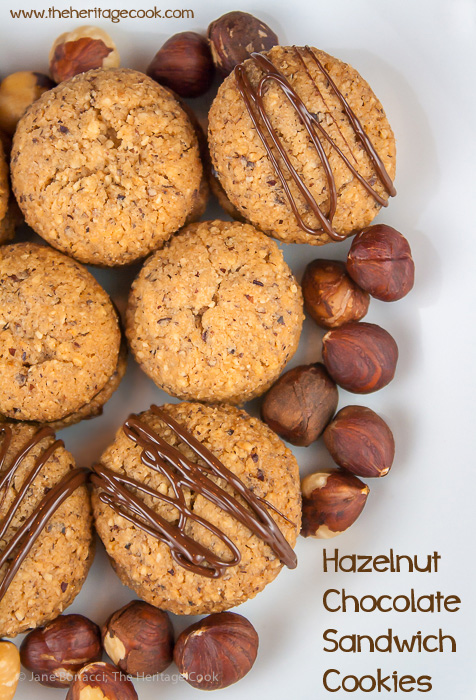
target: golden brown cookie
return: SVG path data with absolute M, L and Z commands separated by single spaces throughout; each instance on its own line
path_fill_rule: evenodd
M 86 476 L 83 470 L 77 470 L 72 455 L 65 450 L 61 442 L 56 443 L 52 429 L 18 423 L 2 423 L 0 427 L 0 524 L 2 545 L 0 555 L 0 636 L 13 636 L 53 619 L 69 605 L 79 592 L 86 577 L 93 558 L 92 520 L 89 494 L 85 482 Z M 33 520 L 48 508 L 53 508 L 51 516 L 39 527 Z M 15 556 L 22 556 L 21 565 L 17 568 L 14 563 Z M 33 547 L 28 551 L 29 541 Z M 26 489 L 22 498 L 22 487 Z
M 55 431 L 78 423 L 82 420 L 90 419 L 102 415 L 104 406 L 109 400 L 119 386 L 126 372 L 127 366 L 127 345 L 124 339 L 121 343 L 117 364 L 115 370 L 99 393 L 91 399 L 91 401 L 83 406 L 77 411 L 62 418 L 48 423 Z
M 126 314 L 126 333 L 136 360 L 157 385 L 175 397 L 212 402 L 241 403 L 261 394 L 273 383 L 297 348 L 303 319 L 301 290 L 275 242 L 251 226 L 235 222 L 209 221 L 188 226 L 148 260 L 133 284 Z
M 175 559 L 169 546 L 123 517 L 104 501 L 104 491 L 109 494 L 105 481 L 96 480 L 93 496 L 93 507 L 97 529 L 119 577 L 142 598 L 155 606 L 180 614 L 199 614 L 221 611 L 237 605 L 253 597 L 277 576 L 283 565 L 284 554 L 277 555 L 276 550 L 242 522 L 201 493 L 184 485 L 183 497 L 191 509 L 184 531 L 187 537 L 207 549 L 204 566 L 212 566 L 215 558 L 230 562 L 233 556 L 220 538 L 196 520 L 200 518 L 226 536 L 237 550 L 238 563 L 223 567 L 220 574 L 214 578 L 197 571 L 190 561 Z M 279 530 L 291 555 L 291 569 L 294 565 L 292 552 L 300 526 L 300 488 L 297 462 L 291 452 L 273 432 L 259 420 L 233 407 L 183 403 L 164 406 L 160 409 L 196 439 L 255 496 L 268 502 L 263 505 L 274 526 Z M 125 431 L 127 423 L 118 431 L 114 442 L 100 458 L 100 469 L 103 474 L 110 470 L 114 476 L 131 478 L 169 499 L 175 495 L 167 477 L 143 463 L 143 446 L 134 442 Z M 151 409 L 139 415 L 140 422 L 191 461 L 193 474 L 205 464 L 163 420 Z M 129 483 L 126 487 L 173 528 L 177 527 L 178 511 L 174 506 L 158 498 L 143 493 Z M 236 491 L 230 480 L 217 477 L 204 470 L 204 474 L 224 489 L 231 499 L 236 499 Z
M 182 226 L 197 200 L 202 174 L 196 134 L 183 109 L 171 94 L 142 73 L 124 69 L 90 71 L 79 75 L 46 93 L 32 105 L 17 127 L 12 154 L 12 182 L 19 203 L 28 224 L 52 245 L 82 262 L 108 266 L 122 265 L 143 257 L 156 248 Z
M 0 247 L 0 413 L 10 418 L 41 422 L 58 420 L 78 411 L 97 397 L 117 370 L 119 349 L 121 338 L 117 315 L 107 294 L 83 266 L 51 248 L 28 243 Z
M 349 234 L 368 225 L 394 192 L 392 181 L 395 175 L 395 139 L 382 106 L 364 79 L 349 65 L 317 49 L 277 46 L 260 57 L 249 59 L 226 79 L 220 87 L 209 114 L 209 142 L 213 166 L 230 201 L 246 219 L 263 231 L 284 241 L 320 245 Z

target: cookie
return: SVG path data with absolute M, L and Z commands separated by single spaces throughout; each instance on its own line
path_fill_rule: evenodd
M 62 441 L 56 441 L 54 431 L 49 427 L 41 427 L 18 423 L 2 423 L 0 427 L 0 535 L 2 544 L 0 552 L 0 636 L 13 636 L 52 620 L 70 604 L 79 592 L 93 560 L 93 542 L 90 498 L 86 485 L 87 470 L 76 469 L 73 457 L 64 448 Z
M 77 412 L 99 395 L 117 369 L 121 335 L 116 312 L 107 294 L 83 266 L 51 248 L 27 242 L 0 247 L 0 413 L 12 419 L 45 422 L 56 421 Z
M 2 142 L 0 140 L 0 227 L 7 212 L 10 194 L 9 179 L 9 170 Z
M 11 163 L 13 187 L 28 224 L 53 246 L 82 262 L 108 266 L 122 265 L 143 257 L 156 248 L 182 226 L 199 198 L 202 171 L 196 134 L 183 109 L 171 94 L 142 73 L 124 69 L 88 71 L 62 83 L 35 102 L 20 121 L 15 134 Z
M 157 385 L 173 396 L 210 402 L 241 403 L 261 394 L 273 383 L 297 348 L 303 319 L 301 291 L 275 242 L 248 225 L 235 222 L 209 221 L 188 226 L 147 261 L 133 284 L 126 314 L 126 333 L 136 360 Z
M 119 578 L 147 602 L 177 614 L 202 614 L 225 610 L 252 598 L 277 576 L 283 565 L 294 568 L 296 560 L 293 550 L 300 527 L 301 502 L 298 466 L 292 453 L 270 429 L 257 419 L 232 406 L 205 406 L 195 402 L 154 407 L 138 416 L 131 416 L 117 434 L 115 440 L 94 467 L 92 500 L 96 527 Z
M 218 177 L 212 167 L 210 167 L 209 174 L 209 185 L 211 193 L 215 196 L 222 209 L 233 219 L 246 224 L 246 219 L 231 202 L 222 186 Z
M 370 224 L 380 209 L 395 192 L 393 185 L 396 153 L 394 136 L 381 105 L 369 86 L 354 68 L 315 48 L 277 47 L 244 62 L 221 85 L 209 113 L 209 143 L 213 166 L 230 201 L 246 219 L 263 231 L 283 241 L 319 245 L 341 239 Z
M 127 366 L 127 346 L 124 339 L 121 344 L 116 368 L 100 392 L 92 398 L 90 402 L 81 407 L 78 411 L 65 416 L 58 420 L 47 423 L 55 430 L 58 430 L 78 423 L 82 420 L 89 419 L 102 415 L 104 406 L 109 400 L 119 386 L 126 372 Z

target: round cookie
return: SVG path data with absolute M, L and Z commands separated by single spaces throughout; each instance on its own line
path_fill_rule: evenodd
M 80 410 L 100 393 L 117 370 L 121 336 L 117 315 L 108 296 L 86 268 L 51 248 L 28 243 L 22 243 L 0 247 L 0 414 L 14 419 L 44 422 L 56 421 Z
M 263 231 L 283 241 L 319 245 L 341 238 L 370 224 L 389 195 L 395 193 L 392 184 L 395 174 L 395 139 L 382 107 L 367 83 L 351 66 L 317 49 L 277 46 L 257 59 L 251 58 L 234 71 L 220 87 L 209 114 L 209 145 L 214 168 L 231 202 L 246 219 Z M 262 100 L 264 114 L 272 127 L 269 132 L 252 94 Z M 297 109 L 286 96 L 278 81 L 286 80 Z M 359 138 L 357 123 L 353 121 L 340 97 L 344 99 L 361 126 L 363 135 Z M 261 138 L 261 132 L 278 166 L 274 165 Z M 256 129 L 246 103 L 247 98 L 258 125 Z M 279 170 L 289 189 L 288 198 L 279 175 Z M 335 185 L 335 212 L 332 213 L 332 189 Z M 368 154 L 374 148 L 381 165 Z M 273 138 L 282 144 L 284 156 L 278 150 Z M 309 197 L 303 193 L 298 182 L 308 189 Z M 262 83 L 260 92 L 260 81 L 265 75 L 269 77 Z M 285 164 L 285 156 L 290 161 L 290 169 Z M 307 117 L 308 129 L 303 126 Z M 305 114 L 301 120 L 299 110 Z
M 121 516 L 98 498 L 100 490 L 96 485 L 92 497 L 96 527 L 120 579 L 147 602 L 177 614 L 201 614 L 221 611 L 235 606 L 254 596 L 276 577 L 282 567 L 282 563 L 271 547 L 244 525 L 202 495 L 184 487 L 184 498 L 192 505 L 194 517 L 202 517 L 230 538 L 242 555 L 239 564 L 229 567 L 219 578 L 211 578 L 187 569 L 175 561 L 168 546 Z M 259 420 L 234 407 L 228 406 L 206 406 L 196 403 L 180 403 L 161 407 L 180 425 L 188 431 L 250 489 L 254 495 L 272 504 L 281 514 L 266 508 L 289 545 L 294 547 L 300 528 L 301 501 L 298 468 L 295 458 L 278 436 Z M 130 477 L 167 496 L 174 497 L 168 478 L 141 462 L 141 447 L 133 442 L 121 428 L 112 444 L 101 457 L 100 463 L 113 472 Z M 139 419 L 196 464 L 204 464 L 151 409 L 139 415 Z M 219 556 L 227 556 L 228 552 L 209 532 L 192 520 L 185 525 L 187 534 Z M 140 494 L 146 504 L 169 522 L 177 524 L 178 511 L 160 499 Z M 220 484 L 231 496 L 235 493 L 231 485 L 212 476 L 213 481 Z
M 93 542 L 90 498 L 83 473 L 78 486 L 56 510 L 40 530 L 37 538 L 8 586 L 3 587 L 12 556 L 0 568 L 0 636 L 14 636 L 26 630 L 43 624 L 59 615 L 73 600 L 79 592 L 93 560 Z M 11 481 L 5 479 L 19 454 L 42 428 L 22 423 L 2 423 L 0 427 L 0 478 L 2 486 L 0 490 L 0 527 L 5 527 L 8 512 L 12 509 L 13 516 L 2 536 L 2 554 L 11 542 L 14 556 L 22 550 L 21 540 L 16 545 L 13 538 L 20 536 L 19 530 L 28 518 L 35 513 L 65 476 L 73 477 L 85 470 L 74 470 L 74 458 L 60 443 L 49 456 L 45 452 L 53 445 L 55 438 L 52 430 L 48 429 L 42 438 L 37 440 L 13 473 Z M 26 484 L 33 470 L 43 457 L 48 457 L 38 473 L 31 482 L 24 499 L 14 505 L 22 486 Z
M 9 181 L 9 169 L 1 140 L 0 143 L 0 226 L 7 212 L 10 194 Z
M 88 71 L 62 83 L 35 101 L 20 121 L 15 134 L 11 163 L 13 187 L 28 224 L 53 246 L 81 261 L 106 266 L 124 265 L 147 255 L 182 226 L 199 198 L 202 171 L 196 134 L 189 120 L 177 101 L 170 93 L 142 73 L 124 69 Z
M 251 226 L 235 222 L 211 221 L 191 225 L 177 235 L 147 261 L 133 284 L 126 314 L 126 333 L 136 360 L 157 385 L 175 397 L 212 402 L 241 403 L 261 394 L 273 383 L 297 348 L 303 319 L 301 291 L 276 244 Z

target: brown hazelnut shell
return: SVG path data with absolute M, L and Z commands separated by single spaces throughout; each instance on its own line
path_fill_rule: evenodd
M 324 366 L 320 362 L 315 364 L 298 366 L 284 373 L 268 392 L 264 398 L 261 409 L 261 415 L 264 422 L 279 435 L 290 443 L 300 446 L 308 446 L 319 437 L 337 409 L 338 399 L 338 391 L 335 383 L 330 377 Z
M 365 316 L 368 310 L 370 299 L 369 294 L 360 288 L 347 273 L 343 262 L 332 260 L 317 259 L 307 264 L 302 281 L 302 287 L 305 309 L 318 325 L 325 328 L 334 328 L 342 325 L 347 322 L 360 320 Z
M 354 523 L 361 513 L 368 497 L 369 489 L 362 481 L 352 474 L 339 470 L 325 470 L 306 476 L 302 483 L 303 507 L 301 535 L 325 539 L 333 537 L 345 531 Z
M 227 687 L 243 678 L 251 669 L 256 659 L 259 643 L 258 634 L 249 621 L 242 616 L 231 612 L 224 612 L 210 615 L 189 627 L 181 633 L 177 640 L 174 652 L 174 659 L 179 671 L 191 686 L 205 690 L 213 690 Z
M 377 325 L 364 322 L 352 322 L 330 331 L 323 337 L 323 361 L 330 375 L 337 384 L 348 391 L 361 394 L 371 393 L 384 387 L 393 379 L 398 359 L 398 347 L 392 336 L 385 330 Z
M 279 43 L 278 37 L 272 29 L 262 21 L 248 13 L 240 11 L 233 11 L 223 15 L 209 25 L 207 33 L 213 60 L 217 68 L 223 77 L 229 75 L 236 66 L 249 58 L 251 53 L 267 51 Z
M 37 680 L 43 685 L 51 687 L 64 688 L 69 686 L 74 676 L 82 667 L 91 662 L 99 660 L 102 655 L 100 631 L 97 625 L 84 616 L 76 614 L 61 615 L 51 622 L 30 632 L 24 639 L 20 648 L 20 657 L 23 666 L 34 673 Z
M 389 302 L 402 299 L 414 286 L 415 267 L 409 243 L 405 237 L 395 229 L 387 225 L 380 224 L 366 228 L 355 236 L 348 254 L 347 265 L 347 271 L 354 281 L 374 297 L 380 300 Z
M 143 601 L 133 601 L 111 615 L 103 627 L 102 636 L 105 650 L 115 664 L 124 672 L 134 676 L 161 673 L 169 666 L 173 659 L 174 636 L 172 624 L 167 613 Z
M 65 700 L 83 700 L 84 697 L 91 697 L 91 690 L 98 689 L 103 695 L 105 700 L 138 700 L 138 696 L 132 683 L 123 672 L 111 664 L 103 662 L 95 662 L 84 667 L 75 678 L 70 687 Z
M 329 424 L 324 432 L 324 440 L 327 448 L 336 464 L 357 476 L 368 477 L 382 477 L 388 473 L 393 463 L 395 452 L 395 444 L 392 432 L 384 420 L 369 408 L 361 406 L 351 405 L 340 410 Z
M 207 39 L 196 32 L 187 31 L 175 35 L 168 39 L 154 57 L 147 70 L 147 75 L 162 85 L 171 89 L 182 97 L 197 97 L 205 93 L 210 87 L 213 80 L 215 69 Z

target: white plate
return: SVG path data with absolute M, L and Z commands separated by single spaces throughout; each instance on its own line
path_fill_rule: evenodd
M 333 0 L 327 4 L 302 0 L 242 0 L 238 9 L 249 10 L 275 27 L 283 43 L 313 44 L 353 64 L 369 82 L 382 102 L 398 139 L 397 181 L 398 196 L 378 218 L 402 231 L 411 242 L 418 274 L 415 290 L 395 305 L 373 301 L 367 319 L 385 326 L 398 341 L 401 355 L 396 380 L 382 391 L 361 400 L 384 416 L 394 430 L 397 446 L 395 466 L 387 478 L 371 484 L 371 496 L 362 517 L 347 533 L 329 542 L 301 540 L 297 548 L 300 563 L 297 571 L 285 571 L 264 592 L 238 609 L 256 625 L 261 641 L 259 658 L 250 675 L 226 692 L 226 698 L 268 698 L 273 700 L 348 697 L 348 693 L 326 693 L 321 682 L 325 669 L 334 668 L 346 674 L 391 673 L 432 676 L 433 690 L 426 695 L 436 700 L 475 698 L 474 656 L 474 515 L 475 505 L 474 448 L 474 319 L 476 239 L 474 233 L 475 108 L 474 77 L 476 34 L 474 0 L 402 0 L 392 3 L 379 0 Z M 79 20 L 13 20 L 9 10 L 50 7 L 51 0 L 0 0 L 0 68 L 3 75 L 18 69 L 46 70 L 49 47 L 58 34 L 86 22 Z M 124 417 L 167 399 L 131 361 L 127 377 L 100 418 L 63 431 L 62 436 L 80 464 L 90 465 L 110 441 Z M 188 29 L 205 29 L 212 19 L 237 7 L 228 1 L 182 0 L 177 5 L 194 9 L 194 20 L 123 20 L 119 23 L 99 22 L 116 40 L 125 66 L 142 69 L 170 34 Z M 418 595 L 438 591 L 462 597 L 461 612 L 436 614 L 330 613 L 323 610 L 322 595 L 327 588 L 343 589 L 352 594 L 405 594 L 413 587 Z M 391 628 L 401 636 L 442 631 L 457 638 L 457 653 L 324 653 L 322 633 L 327 628 L 376 636 Z M 442 558 L 438 574 L 322 574 L 322 550 L 336 547 L 343 553 L 384 554 L 391 548 L 402 554 L 426 554 L 437 550 Z M 82 612 L 101 624 L 110 613 L 135 596 L 118 581 L 100 549 L 89 578 L 70 611 Z M 174 700 L 198 697 L 198 693 L 176 678 L 169 681 L 136 682 L 140 700 L 151 700 L 161 696 Z M 316 257 L 345 258 L 349 243 L 329 245 L 320 249 L 294 245 L 285 247 L 285 256 L 299 277 L 307 262 Z M 308 320 L 294 364 L 320 359 L 320 332 Z M 131 277 L 109 271 L 94 273 L 122 307 Z M 303 474 L 330 463 L 322 446 L 295 449 Z M 62 697 L 62 691 L 54 691 L 24 679 L 16 696 L 20 700 Z M 113 8 L 154 7 L 154 2 L 74 0 L 75 8 Z M 361 401 L 341 391 L 340 406 Z M 174 617 L 178 631 L 191 621 Z M 359 691 L 349 696 L 357 700 L 370 695 Z M 71 4 L 56 2 L 63 9 Z

